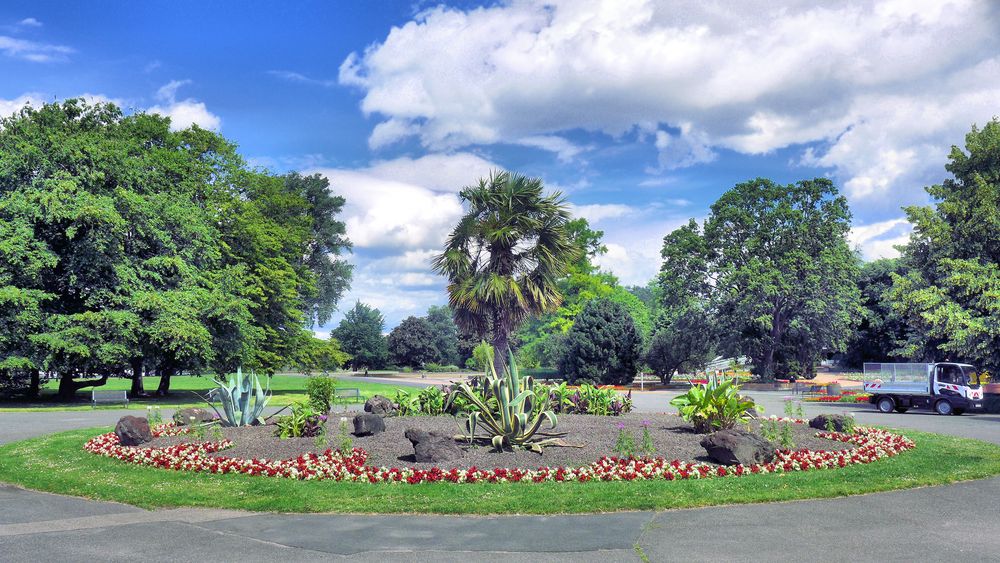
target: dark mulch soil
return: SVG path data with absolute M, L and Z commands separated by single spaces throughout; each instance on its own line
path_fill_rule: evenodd
M 619 417 L 603 417 L 587 415 L 559 415 L 557 431 L 568 433 L 563 439 L 567 443 L 583 445 L 583 448 L 559 447 L 546 448 L 542 454 L 525 451 L 497 453 L 488 445 L 462 446 L 466 453 L 461 462 L 438 464 L 446 467 L 517 468 L 531 469 L 543 466 L 580 466 L 589 464 L 601 457 L 615 455 L 613 448 L 619 433 L 619 424 L 624 424 L 626 432 L 632 432 L 637 446 L 641 443 L 643 421 L 648 421 L 657 457 L 712 463 L 699 443 L 704 435 L 694 433 L 689 425 L 675 415 L 663 414 L 635 413 Z M 460 428 L 452 416 L 433 417 L 402 417 L 385 419 L 386 431 L 375 436 L 361 437 L 350 436 L 353 445 L 369 452 L 368 464 L 376 466 L 414 467 L 429 468 L 436 464 L 414 463 L 412 445 L 403 435 L 406 428 L 413 427 L 434 432 L 458 435 Z M 222 435 L 234 442 L 235 446 L 216 454 L 224 457 L 280 459 L 292 458 L 307 452 L 318 452 L 338 447 L 340 418 L 334 413 L 328 423 L 328 436 L 325 445 L 312 438 L 280 439 L 274 436 L 275 426 L 221 429 Z M 816 430 L 800 424 L 790 424 L 796 449 L 839 450 L 854 448 L 849 444 L 814 437 Z M 192 441 L 190 436 L 156 438 L 143 446 L 159 447 Z M 207 440 L 213 440 L 218 434 L 209 429 L 205 434 Z M 354 429 L 348 417 L 348 428 Z

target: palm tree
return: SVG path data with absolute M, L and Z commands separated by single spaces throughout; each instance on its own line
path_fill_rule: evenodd
M 526 317 L 554 310 L 563 300 L 556 283 L 580 252 L 566 227 L 571 215 L 560 192 L 544 195 L 541 181 L 505 171 L 496 171 L 477 185 L 464 188 L 459 195 L 468 205 L 468 211 L 448 237 L 444 251 L 433 259 L 434 270 L 448 277 L 449 300 L 459 327 L 480 336 L 488 336 L 494 348 L 496 367 L 501 371 L 505 365 L 511 335 Z

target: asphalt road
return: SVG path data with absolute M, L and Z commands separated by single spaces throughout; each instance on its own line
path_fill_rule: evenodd
M 837 499 L 686 510 L 546 517 L 528 516 L 469 517 L 252 514 L 217 510 L 187 509 L 147 511 L 124 505 L 39 493 L 0 485 L 0 561 L 30 561 L 129 560 L 172 561 L 198 558 L 222 561 L 325 560 L 334 559 L 376 561 L 631 561 L 645 557 L 652 561 L 835 561 L 916 560 L 997 561 L 1000 557 L 1000 478 L 961 484 Z M 806 405 L 806 413 L 854 411 L 859 422 L 948 433 L 1000 443 L 1000 415 L 949 417 L 916 413 L 880 415 L 867 406 Z M 0 443 L 60 430 L 112 424 L 124 411 L 0 413 Z M 638 411 L 659 412 L 672 410 L 667 404 L 674 392 L 635 394 Z M 783 393 L 753 393 L 767 413 L 783 414 Z

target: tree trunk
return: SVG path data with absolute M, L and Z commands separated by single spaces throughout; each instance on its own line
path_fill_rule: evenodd
M 509 336 L 503 328 L 496 331 L 492 344 L 494 348 L 494 366 L 498 374 L 504 374 L 507 368 L 509 344 Z
M 143 372 L 144 360 L 142 357 L 132 358 L 131 364 L 132 374 L 132 382 L 130 395 L 133 399 L 145 396 L 143 382 Z
M 171 375 L 173 374 L 173 369 L 161 369 L 159 372 L 160 379 L 156 394 L 159 396 L 168 396 L 169 392 Z
M 81 389 L 89 387 L 96 387 L 105 385 L 109 375 L 104 375 L 99 379 L 90 379 L 82 381 L 75 381 L 71 373 L 63 373 L 61 377 L 57 397 L 58 401 L 69 402 L 73 400 L 77 392 Z
M 40 394 L 40 371 L 37 369 L 32 369 L 30 373 L 31 378 L 29 392 L 28 396 L 32 399 L 37 399 Z

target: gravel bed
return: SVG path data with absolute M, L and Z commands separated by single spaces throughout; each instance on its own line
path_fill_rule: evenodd
M 584 447 L 546 447 L 543 454 L 526 451 L 497 453 L 488 445 L 471 446 L 462 444 L 466 456 L 459 462 L 439 464 L 414 462 L 412 446 L 402 433 L 409 427 L 449 434 L 458 434 L 460 429 L 452 416 L 424 417 L 391 417 L 385 419 L 386 431 L 373 436 L 357 437 L 350 435 L 353 445 L 369 452 L 368 464 L 376 466 L 428 468 L 438 464 L 444 467 L 519 468 L 533 469 L 543 466 L 580 466 L 589 464 L 603 456 L 612 456 L 621 423 L 633 434 L 637 445 L 641 442 L 643 422 L 647 421 L 656 451 L 654 455 L 671 460 L 698 461 L 712 463 L 699 443 L 704 435 L 695 434 L 689 425 L 675 415 L 666 414 L 635 413 L 619 417 L 603 417 L 588 415 L 559 415 L 557 432 L 567 432 L 563 441 Z M 335 413 L 328 422 L 328 440 L 324 445 L 313 438 L 280 439 L 274 436 L 275 425 L 221 429 L 221 433 L 236 444 L 231 448 L 220 452 L 216 456 L 244 458 L 281 459 L 293 458 L 308 452 L 320 452 L 338 446 L 340 417 Z M 816 430 L 800 424 L 790 424 L 796 449 L 829 450 L 851 449 L 853 445 L 815 437 Z M 144 446 L 159 447 L 191 441 L 191 436 L 158 437 Z M 219 434 L 208 429 L 205 440 L 213 440 Z M 354 429 L 348 417 L 349 430 Z

